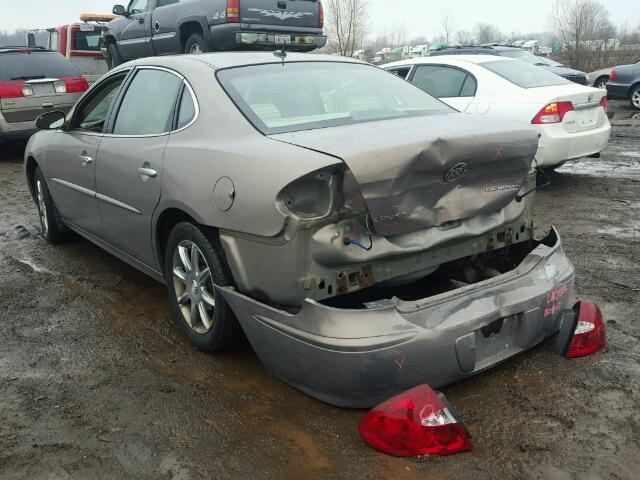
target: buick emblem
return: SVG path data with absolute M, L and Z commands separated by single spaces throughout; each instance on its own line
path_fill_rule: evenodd
M 460 162 L 454 166 L 446 173 L 444 177 L 445 181 L 449 182 L 453 182 L 464 174 L 468 166 L 465 162 Z

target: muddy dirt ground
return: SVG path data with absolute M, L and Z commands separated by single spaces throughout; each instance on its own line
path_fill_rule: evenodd
M 287 386 L 266 373 L 250 348 L 222 356 L 199 353 L 184 341 L 172 321 L 163 287 L 84 240 L 53 248 L 40 238 L 36 209 L 29 196 L 21 169 L 22 145 L 0 146 L 0 479 L 300 479 L 304 478 L 345 479 L 639 479 L 640 473 L 640 120 L 618 105 L 611 143 L 601 158 L 568 164 L 552 175 L 553 186 L 538 194 L 537 226 L 541 231 L 551 224 L 559 226 L 567 253 L 577 266 L 576 297 L 599 301 L 607 320 L 609 348 L 601 355 L 570 361 L 552 355 L 550 341 L 490 371 L 444 390 L 474 436 L 474 451 L 445 458 L 405 460 L 379 454 L 361 443 L 356 429 L 363 412 L 331 408 Z

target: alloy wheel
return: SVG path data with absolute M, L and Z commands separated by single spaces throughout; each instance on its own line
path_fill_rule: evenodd
M 633 104 L 636 108 L 640 109 L 640 89 L 637 89 L 633 92 L 631 100 Z
M 210 269 L 204 256 L 199 248 L 191 241 L 185 240 L 180 242 L 174 252 L 172 266 L 175 296 L 180 310 L 186 322 L 192 330 L 199 334 L 206 334 L 213 328 L 215 308 L 215 299 L 213 283 Z
M 36 179 L 36 190 L 38 206 L 38 210 L 43 234 L 46 237 L 48 233 L 48 222 L 46 206 L 44 196 L 42 183 L 40 179 Z
M 190 52 L 192 54 L 199 54 L 203 53 L 202 49 L 199 44 L 195 44 L 191 47 Z

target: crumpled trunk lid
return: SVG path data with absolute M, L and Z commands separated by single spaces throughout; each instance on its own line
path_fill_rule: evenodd
M 272 138 L 337 157 L 348 166 L 358 183 L 370 214 L 375 231 L 380 235 L 391 236 L 449 223 L 502 209 L 514 200 L 525 181 L 537 148 L 537 132 L 529 126 L 511 121 L 474 117 L 455 113 L 375 122 L 273 135 Z

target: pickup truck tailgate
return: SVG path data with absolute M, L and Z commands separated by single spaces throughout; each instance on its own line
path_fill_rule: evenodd
M 308 27 L 319 28 L 321 23 L 320 18 L 320 0 L 240 0 L 240 12 L 241 22 L 246 23 L 252 23 L 270 25 L 276 25 L 300 27 Z

